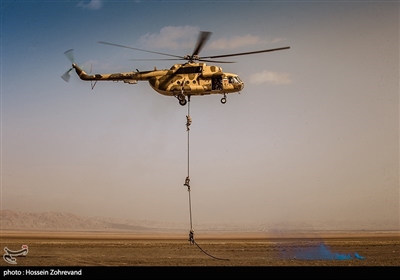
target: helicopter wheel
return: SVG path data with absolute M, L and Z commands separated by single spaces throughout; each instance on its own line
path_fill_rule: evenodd
M 221 98 L 221 103 L 224 104 L 225 104 L 227 100 L 226 101 L 226 97 L 222 97 L 224 98 Z
M 185 95 L 182 93 L 179 94 L 175 97 L 179 100 L 179 104 L 183 106 L 184 106 L 188 103 L 187 102 Z

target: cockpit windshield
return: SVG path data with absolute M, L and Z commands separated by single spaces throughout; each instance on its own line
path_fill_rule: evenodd
M 241 79 L 237 76 L 229 76 L 228 79 L 229 83 L 234 84 L 240 84 L 242 83 Z

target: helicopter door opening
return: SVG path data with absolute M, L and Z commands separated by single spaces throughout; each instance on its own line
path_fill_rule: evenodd
M 222 90 L 222 77 L 220 76 L 218 77 L 212 78 L 212 90 L 218 90 L 216 91 Z

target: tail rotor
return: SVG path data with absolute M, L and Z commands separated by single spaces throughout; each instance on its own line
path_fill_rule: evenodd
M 65 51 L 64 54 L 71 62 L 73 65 L 74 63 L 74 58 L 73 49 L 72 49 Z M 70 74 L 69 74 L 72 69 L 73 71 L 73 67 L 72 67 L 64 73 L 61 77 L 64 81 L 69 82 L 70 76 Z

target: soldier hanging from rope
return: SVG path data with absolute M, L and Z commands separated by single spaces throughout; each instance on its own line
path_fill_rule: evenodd
M 187 118 L 186 127 L 188 132 L 190 130 L 189 126 L 191 125 L 192 121 L 191 117 L 188 115 L 186 115 L 186 120 Z
M 189 185 L 190 181 L 189 176 L 187 176 L 185 180 L 184 186 L 187 186 L 188 188 L 189 191 L 190 189 L 190 183 Z
M 191 229 L 189 233 L 189 237 L 188 242 L 189 240 L 191 244 L 194 244 L 195 243 L 194 238 L 194 231 Z

